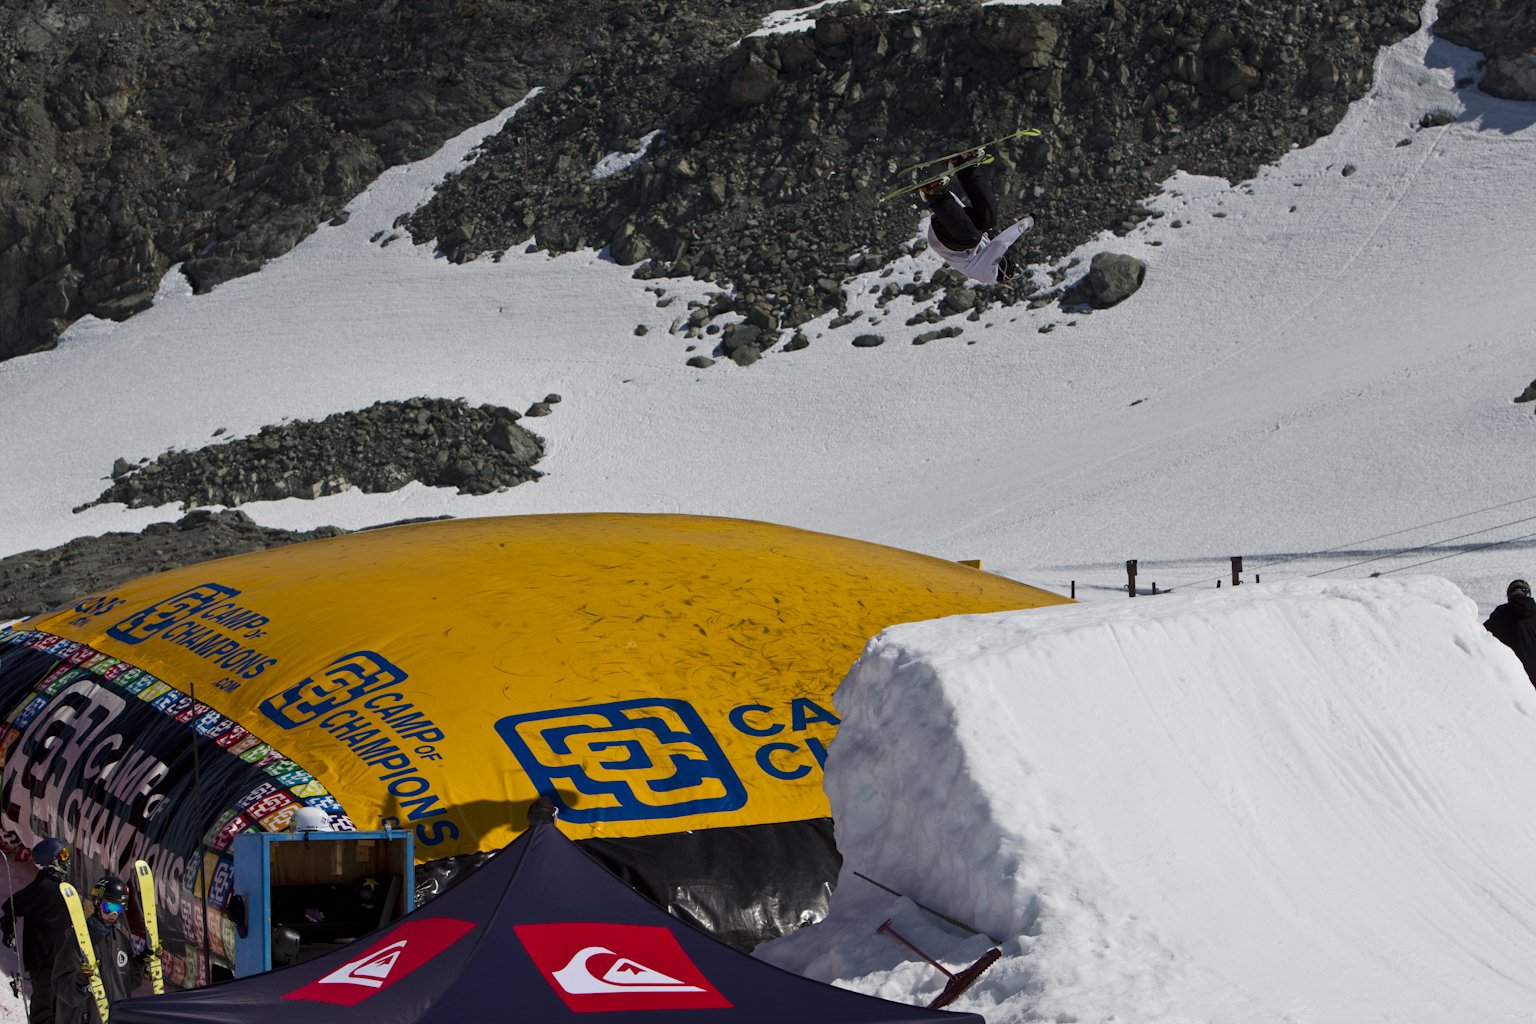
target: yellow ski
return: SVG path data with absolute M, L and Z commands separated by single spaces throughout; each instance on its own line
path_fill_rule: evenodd
M 90 967 L 89 987 L 97 1008 L 101 1024 L 108 1022 L 108 1001 L 87 923 L 81 898 L 74 886 L 66 882 L 58 886 L 65 901 L 83 962 Z
M 143 860 L 136 860 L 134 864 L 135 873 L 137 877 L 141 914 L 144 924 L 149 955 L 147 967 L 152 991 L 156 995 L 164 993 L 163 970 L 161 958 L 163 951 L 159 943 L 155 888 L 152 872 L 147 862 Z

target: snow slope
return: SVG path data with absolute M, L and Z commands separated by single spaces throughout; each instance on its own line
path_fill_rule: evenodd
M 1354 576 L 1454 554 L 1436 567 L 1489 609 L 1531 550 L 1536 496 L 1526 484 L 1536 418 L 1510 401 L 1536 373 L 1528 334 L 1536 309 L 1528 252 L 1536 229 L 1536 104 L 1502 101 L 1454 85 L 1478 56 L 1419 34 L 1383 53 L 1376 86 L 1332 135 L 1242 184 L 1179 175 L 1149 204 L 1167 214 L 1124 240 L 1107 235 L 1081 251 L 1125 250 L 1149 263 L 1147 285 L 1125 305 L 1086 316 L 1054 308 L 995 310 L 956 338 L 913 347 L 903 304 L 876 313 L 864 282 L 849 290 L 891 340 L 876 350 L 850 347 L 868 319 L 834 330 L 813 322 L 811 348 L 742 367 L 685 368 L 689 343 L 668 329 L 703 284 L 664 281 L 671 304 L 596 253 L 523 253 L 456 267 L 403 239 L 383 247 L 397 214 L 416 207 L 486 134 L 517 123 L 516 108 L 452 141 L 432 159 L 390 171 L 351 204 L 348 223 L 325 228 L 261 272 L 194 297 L 179 274 L 168 275 L 154 308 L 126 323 L 77 323 L 55 351 L 0 363 L 0 555 L 176 517 L 179 509 L 69 511 L 100 493 L 113 461 L 250 433 L 283 417 L 314 418 L 388 398 L 438 394 L 523 408 L 553 391 L 565 399 L 537 428 L 551 444 L 541 482 L 484 498 L 425 488 L 244 506 L 260 523 L 359 526 L 407 517 L 602 510 L 679 511 L 760 518 L 966 559 L 1040 585 L 1092 596 L 1124 585 L 1123 560 L 1140 559 L 1143 585 L 1214 585 L 1231 555 L 1245 555 L 1247 569 L 1301 576 L 1422 544 L 1425 550 L 1341 572 Z M 1457 113 L 1455 124 L 1420 130 L 1420 117 L 1438 109 Z M 896 276 L 936 264 L 927 253 L 888 268 Z

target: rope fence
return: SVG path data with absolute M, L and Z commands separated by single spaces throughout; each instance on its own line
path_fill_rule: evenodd
M 1361 549 L 1366 545 L 1519 505 L 1536 500 L 1534 494 L 1470 511 L 1313 551 L 1301 552 L 1268 559 L 1253 569 L 1253 582 L 1260 582 L 1262 571 L 1300 561 L 1320 559 L 1337 552 Z M 1366 565 L 1435 549 L 1499 531 L 1536 522 L 1536 513 L 1478 529 L 1395 549 L 1307 574 L 1307 578 L 1314 578 Z M 1214 577 L 1182 578 L 1164 586 L 1152 581 L 1149 590 L 1139 589 L 1137 580 L 1142 570 L 1137 559 L 1128 559 L 1125 564 L 1127 577 L 1125 589 L 1129 595 L 1169 593 L 1176 589 L 1213 584 L 1218 587 L 1229 581 L 1234 587 L 1242 582 L 1244 556 L 1231 556 L 1229 573 Z M 1517 536 L 1468 545 L 1460 550 L 1374 572 L 1371 576 L 1382 576 L 1500 547 L 1516 545 L 1536 540 L 1536 531 Z M 1076 579 L 1071 584 L 1071 597 L 1076 598 Z

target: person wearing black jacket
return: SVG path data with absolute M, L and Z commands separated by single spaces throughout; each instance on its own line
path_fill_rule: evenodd
M 128 932 L 120 923 L 129 895 L 128 885 L 115 877 L 105 876 L 93 885 L 91 894 L 94 905 L 87 924 L 97 962 L 97 970 L 104 986 L 108 1005 L 128 997 L 142 980 L 145 955 L 135 957 Z M 103 1024 L 89 987 L 90 969 L 82 956 L 77 942 L 71 941 L 61 947 L 54 968 L 55 1024 Z
M 1515 579 L 1507 586 L 1506 603 L 1497 606 L 1484 624 L 1486 629 L 1511 649 L 1519 658 L 1531 682 L 1536 685 L 1536 602 L 1533 598 L 1530 584 L 1522 579 Z
M 72 928 L 67 907 L 58 885 L 65 880 L 70 850 L 61 840 L 49 836 L 33 847 L 32 858 L 39 875 L 0 905 L 0 935 L 8 948 L 17 948 L 16 927 L 21 924 L 21 959 L 24 972 L 31 980 L 28 1024 L 55 1024 L 52 974 L 59 949 L 67 942 L 73 946 Z
M 931 214 L 927 235 L 929 248 L 962 275 L 987 283 L 1006 282 L 1015 272 L 1007 251 L 1034 223 L 1033 217 L 1026 217 L 994 236 L 998 220 L 995 198 L 989 183 L 974 162 L 984 154 L 978 150 L 956 156 L 949 163 L 954 170 L 953 181 L 961 191 L 957 194 L 948 178 L 935 181 L 918 189 L 918 195 L 926 204 Z

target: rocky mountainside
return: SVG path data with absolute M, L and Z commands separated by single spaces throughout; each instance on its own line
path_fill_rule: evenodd
M 1137 204 L 1177 168 L 1241 181 L 1283 153 L 1327 133 L 1367 85 L 1377 50 L 1418 28 L 1418 4 L 1408 0 L 1319 0 L 1305 4 L 1180 0 L 1068 2 L 1059 6 L 928 3 L 887 12 L 887 5 L 853 1 L 822 9 L 811 30 L 752 36 L 733 48 L 665 50 L 668 29 L 583 62 L 562 86 L 541 92 L 476 161 L 407 222 L 417 242 L 435 238 L 451 259 L 469 259 L 526 241 L 555 251 L 608 246 L 614 258 L 648 277 L 688 275 L 714 280 L 732 291 L 732 311 L 770 327 L 797 325 L 838 306 L 845 275 L 887 263 L 909 244 L 920 218 L 908 202 L 878 202 L 899 166 L 1026 126 L 1042 128 L 1042 138 L 1001 148 L 993 176 L 1006 215 L 1030 211 L 1038 223 L 1016 249 L 1030 263 L 1062 255 L 1107 227 L 1128 231 L 1144 214 Z M 600 179 L 591 172 L 610 153 L 637 153 L 646 150 L 632 168 Z M 1013 302 L 1032 288 L 1022 280 L 977 300 Z
M 615 25 L 688 24 L 700 44 L 717 50 L 754 23 L 763 6 L 688 0 L 616 0 L 562 5 L 526 0 L 0 0 L 0 311 L 0 359 L 52 346 L 59 332 L 84 314 L 120 319 L 146 307 L 166 270 L 177 263 L 200 292 L 288 251 L 388 166 L 422 158 L 451 136 L 509 106 L 535 84 L 556 85 L 585 60 L 616 45 Z
M 2 0 L 7 30 L 0 39 L 0 358 L 47 347 L 78 316 L 124 317 L 147 306 L 164 272 L 176 263 L 201 291 L 288 250 L 387 166 L 416 158 L 539 85 L 544 90 L 470 171 L 411 221 L 410 229 L 461 260 L 528 240 L 553 249 L 603 244 L 648 275 L 695 273 L 734 287 L 737 305 L 768 305 L 773 323 L 795 324 L 832 306 L 852 253 L 876 262 L 894 253 L 916 225 L 911 209 L 873 201 L 893 164 L 1027 124 L 1047 129 L 1043 142 L 1017 149 L 999 184 L 1038 213 L 1030 258 L 1062 253 L 1102 227 L 1138 217 L 1136 202 L 1175 166 L 1240 179 L 1285 150 L 1327 131 L 1367 83 L 1374 52 L 1417 26 L 1415 0 L 1314 0 L 1301 4 L 1191 0 L 1071 0 L 1057 8 L 925 1 L 892 15 L 863 0 L 835 5 L 808 31 L 741 39 L 779 5 L 765 0 L 619 0 L 559 5 L 511 0 L 258 0 Z M 631 171 L 593 180 L 590 169 L 610 151 L 636 151 L 651 132 L 651 154 Z
M 523 112 L 402 229 L 464 261 L 529 242 L 553 250 L 602 245 L 645 278 L 692 273 L 720 284 L 717 301 L 688 315 L 691 331 L 723 318 L 747 357 L 774 346 L 780 331 L 837 306 L 847 276 L 877 266 L 909 244 L 919 217 L 907 204 L 877 202 L 896 165 L 1031 124 L 1043 137 L 1003 149 L 995 169 L 1000 194 L 1039 220 L 1025 257 L 1047 262 L 1108 228 L 1127 232 L 1144 215 L 1136 204 L 1175 168 L 1236 179 L 1329 131 L 1368 84 L 1376 52 L 1418 26 L 1418 0 L 1236 0 L 1072 0 L 1047 8 L 919 0 L 896 13 L 864 0 L 823 7 L 812 28 L 744 38 L 780 5 L 769 0 L 622 0 L 556 5 L 530 0 L 0 0 L 0 359 L 45 348 L 78 316 L 125 317 L 146 306 L 165 271 L 176 263 L 200 291 L 257 268 L 333 216 L 384 167 L 413 159 L 540 87 Z M 535 477 L 541 443 L 512 419 L 422 399 L 454 425 L 431 428 L 453 451 L 380 467 L 354 441 L 384 427 L 366 411 L 342 411 L 311 434 L 294 425 L 189 453 L 126 453 L 103 500 L 234 505 L 260 495 L 322 493 L 332 486 L 431 478 L 442 485 L 502 487 Z M 141 574 L 259 544 L 260 526 L 192 516 L 175 531 L 88 541 L 0 560 L 0 620 Z M 1488 54 L 1485 85 L 1518 93 L 1536 45 L 1536 0 L 1441 0 L 1437 32 Z M 973 290 L 937 274 L 921 294 L 949 316 L 986 302 L 1042 301 L 1040 280 Z M 64 563 L 88 569 L 59 583 Z M 1424 110 L 1431 124 L 1455 114 Z

